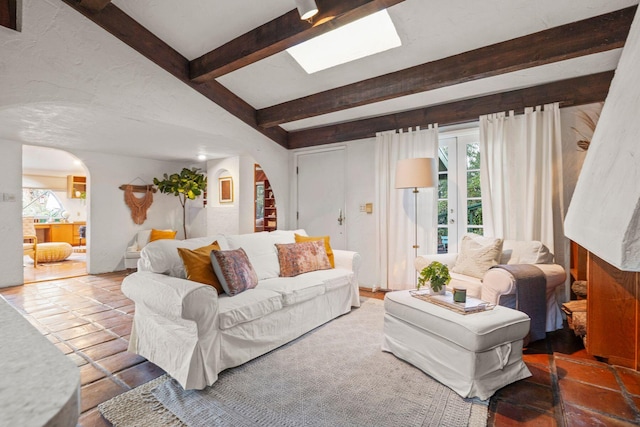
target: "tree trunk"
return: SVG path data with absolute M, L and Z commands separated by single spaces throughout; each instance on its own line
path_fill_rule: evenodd
M 183 216 L 182 214 L 183 225 L 184 239 L 187 239 L 186 220 L 186 196 L 179 196 L 181 204 L 182 204 Z

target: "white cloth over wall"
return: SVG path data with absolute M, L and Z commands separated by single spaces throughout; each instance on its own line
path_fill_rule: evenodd
M 564 237 L 562 226 L 564 211 L 562 197 L 563 190 L 562 173 L 562 148 L 559 103 L 533 108 L 526 108 L 523 115 L 497 113 L 480 117 L 480 149 L 482 154 L 481 171 L 481 181 L 483 216 L 485 235 L 517 240 L 539 240 L 555 254 L 557 249 L 563 253 Z
M 415 289 L 416 281 L 416 274 L 413 264 L 415 257 L 414 241 L 415 237 L 414 211 L 415 203 L 413 189 L 395 189 L 396 164 L 398 160 L 410 158 L 429 157 L 434 158 L 437 166 L 438 150 L 438 125 L 430 125 L 428 129 L 404 132 L 396 131 L 379 132 L 376 136 L 376 204 L 378 208 L 374 210 L 376 215 L 377 266 L 381 289 Z M 418 196 L 418 222 L 417 227 L 419 253 L 435 253 L 437 249 L 437 188 L 420 188 Z M 437 182 L 437 167 L 434 171 L 434 182 Z

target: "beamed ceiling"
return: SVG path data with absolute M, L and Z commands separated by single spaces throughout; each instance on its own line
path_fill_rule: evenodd
M 428 2 L 417 0 L 316 0 L 320 11 L 312 22 L 301 21 L 291 0 L 291 10 L 227 40 L 220 44 L 203 53 L 186 52 L 187 48 L 175 48 L 163 39 L 179 40 L 159 22 L 153 34 L 153 12 L 149 10 L 149 23 L 143 7 L 151 7 L 155 2 L 147 1 L 137 7 L 126 4 L 125 0 L 63 0 L 67 4 L 181 81 L 259 132 L 286 148 L 292 149 L 371 137 L 379 131 L 438 123 L 442 126 L 474 121 L 479 115 L 553 102 L 568 106 L 605 101 L 620 50 L 624 46 L 637 6 L 635 1 L 618 1 L 624 8 L 593 14 L 607 9 L 608 2 L 590 0 L 578 4 L 586 9 L 572 16 L 587 16 L 582 19 L 558 18 L 560 25 L 553 25 L 554 9 L 541 4 L 536 16 L 510 16 L 497 9 L 495 20 L 475 29 L 477 37 L 465 28 L 469 20 L 459 2 L 449 2 L 449 26 L 455 29 L 443 37 L 420 40 L 421 34 L 415 35 L 411 27 L 429 26 L 429 19 L 444 19 L 421 14 Z M 276 81 L 272 93 L 265 89 L 271 85 L 265 79 L 284 70 L 283 63 L 292 68 L 293 60 L 281 52 L 289 47 L 372 13 L 387 8 L 399 23 L 399 34 L 410 46 L 423 45 L 426 52 L 431 44 L 440 47 L 450 41 L 454 54 L 439 56 L 437 52 L 421 56 L 412 51 L 408 60 L 388 61 L 381 53 L 379 61 L 393 62 L 387 67 L 367 67 L 375 57 L 358 64 L 348 64 L 342 76 L 339 69 L 290 79 L 295 88 L 278 90 Z M 477 47 L 494 25 L 508 26 L 510 19 L 525 21 L 529 19 L 543 29 Z M 303 93 L 312 90 L 303 96 L 283 98 L 289 93 Z M 278 1 L 278 6 L 287 8 L 286 2 Z M 242 17 L 236 14 L 233 19 L 240 22 Z M 351 72 L 359 65 L 361 73 Z M 433 2 L 434 9 L 443 3 Z M 125 4 L 132 12 L 125 13 Z M 477 16 L 478 21 L 489 18 Z M 405 63 L 413 65 L 400 68 Z

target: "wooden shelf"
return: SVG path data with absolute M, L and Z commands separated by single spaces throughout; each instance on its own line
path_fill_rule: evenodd
M 82 176 L 67 175 L 67 198 L 86 198 L 86 177 Z
M 272 188 L 266 175 L 260 166 L 256 164 L 254 167 L 254 187 L 256 188 L 254 200 L 256 201 L 256 210 L 257 208 L 259 196 L 261 199 L 263 216 L 262 220 L 258 218 L 254 209 L 254 218 L 256 218 L 256 222 L 254 230 L 257 232 L 262 231 L 273 231 L 277 229 L 277 210 L 275 198 L 273 194 Z M 260 195 L 258 195 L 258 184 L 262 184 L 264 189 L 260 188 Z

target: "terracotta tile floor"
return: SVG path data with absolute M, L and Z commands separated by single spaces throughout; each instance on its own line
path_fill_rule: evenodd
M 85 427 L 110 425 L 96 410 L 98 404 L 162 375 L 164 371 L 143 358 L 126 351 L 135 306 L 120 292 L 120 285 L 127 272 L 118 272 L 103 275 L 85 276 L 41 282 L 0 290 L 0 294 L 61 351 L 77 365 L 81 375 L 81 416 L 78 424 Z M 532 344 L 525 352 L 524 358 L 533 376 L 503 388 L 490 399 L 488 426 L 625 426 L 640 425 L 640 374 L 633 370 L 608 365 L 598 361 L 586 353 L 581 341 L 574 336 L 572 331 L 565 329 L 547 335 L 546 339 Z M 361 289 L 361 295 L 383 299 L 384 292 L 372 293 Z

